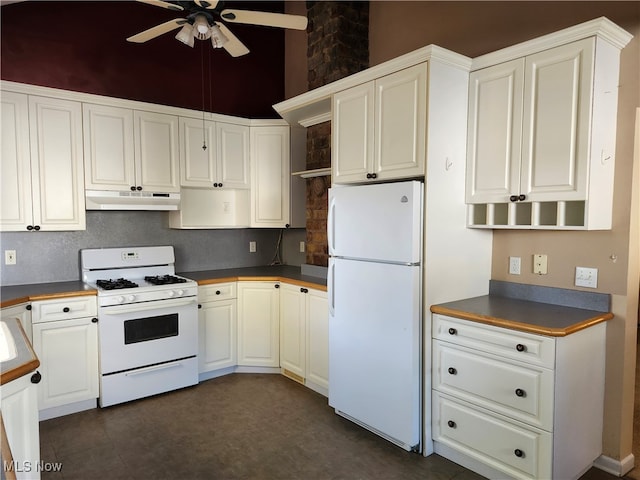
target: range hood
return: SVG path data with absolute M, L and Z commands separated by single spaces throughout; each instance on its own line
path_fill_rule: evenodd
M 135 191 L 116 191 L 94 190 L 86 190 L 86 210 L 178 210 L 180 203 L 180 193 L 170 193 Z

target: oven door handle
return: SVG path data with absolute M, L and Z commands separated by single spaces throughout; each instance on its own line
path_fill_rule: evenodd
M 181 362 L 174 362 L 172 363 L 157 365 L 139 369 L 125 373 L 126 376 L 132 376 L 143 375 L 147 373 L 151 373 L 156 371 L 174 368 L 183 366 Z
M 133 304 L 118 306 L 103 307 L 100 311 L 101 314 L 108 315 L 119 315 L 139 312 L 142 311 L 176 308 L 191 305 L 191 304 L 196 305 L 196 301 L 194 297 L 188 299 L 164 300 L 161 302 L 149 302 L 137 304 Z

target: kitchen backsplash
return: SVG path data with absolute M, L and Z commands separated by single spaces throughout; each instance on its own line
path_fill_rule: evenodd
M 79 263 L 79 250 L 89 248 L 128 246 L 174 245 L 176 258 L 176 271 L 183 272 L 262 265 L 268 265 L 274 258 L 280 230 L 272 229 L 173 230 L 168 227 L 167 212 L 137 211 L 87 211 L 87 229 L 83 231 L 61 232 L 5 232 L 0 235 L 0 250 L 16 250 L 17 265 L 6 266 L 3 261 L 0 270 L 0 283 L 5 286 L 12 285 L 79 280 L 80 276 Z M 299 252 L 299 242 L 305 240 L 306 234 L 304 229 L 284 230 L 280 259 L 283 263 L 300 266 L 306 256 Z M 249 241 L 257 242 L 257 252 L 249 253 Z

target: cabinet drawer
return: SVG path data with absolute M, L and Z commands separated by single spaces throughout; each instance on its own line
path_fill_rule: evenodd
M 433 313 L 433 338 L 517 360 L 554 369 L 555 357 L 555 338 L 547 337 L 469 321 L 454 318 Z
M 433 439 L 507 474 L 516 478 L 534 479 L 551 478 L 552 437 L 550 433 L 537 430 L 494 414 L 434 392 L 433 399 Z
M 455 347 L 445 342 L 434 341 L 433 368 L 433 388 L 441 392 L 453 395 L 475 404 L 548 431 L 553 431 L 553 402 L 554 380 L 553 371 L 545 368 L 503 360 L 499 357 L 479 354 L 473 350 Z
M 32 324 L 45 322 L 63 320 L 86 317 L 95 317 L 97 314 L 97 301 L 95 296 L 85 296 L 83 297 L 70 297 L 53 300 L 39 301 L 32 302 Z
M 229 282 L 203 286 L 198 287 L 198 302 L 203 303 L 214 301 L 226 300 L 237 297 L 236 282 Z

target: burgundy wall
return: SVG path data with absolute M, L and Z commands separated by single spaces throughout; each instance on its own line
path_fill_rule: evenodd
M 175 40 L 176 30 L 142 44 L 128 43 L 127 37 L 172 19 L 182 17 L 182 13 L 132 1 L 102 2 L 76 1 L 26 2 L 3 5 L 0 12 L 1 38 L 0 62 L 1 78 L 6 80 L 200 110 L 208 111 L 251 118 L 278 118 L 271 106 L 284 99 L 284 30 L 275 28 L 234 24 L 226 25 L 251 50 L 247 56 L 233 58 L 223 49 L 212 49 L 209 41 L 196 41 L 193 49 Z M 283 12 L 283 2 L 237 2 L 226 2 L 226 8 Z M 205 82 L 203 103 L 203 65 Z

